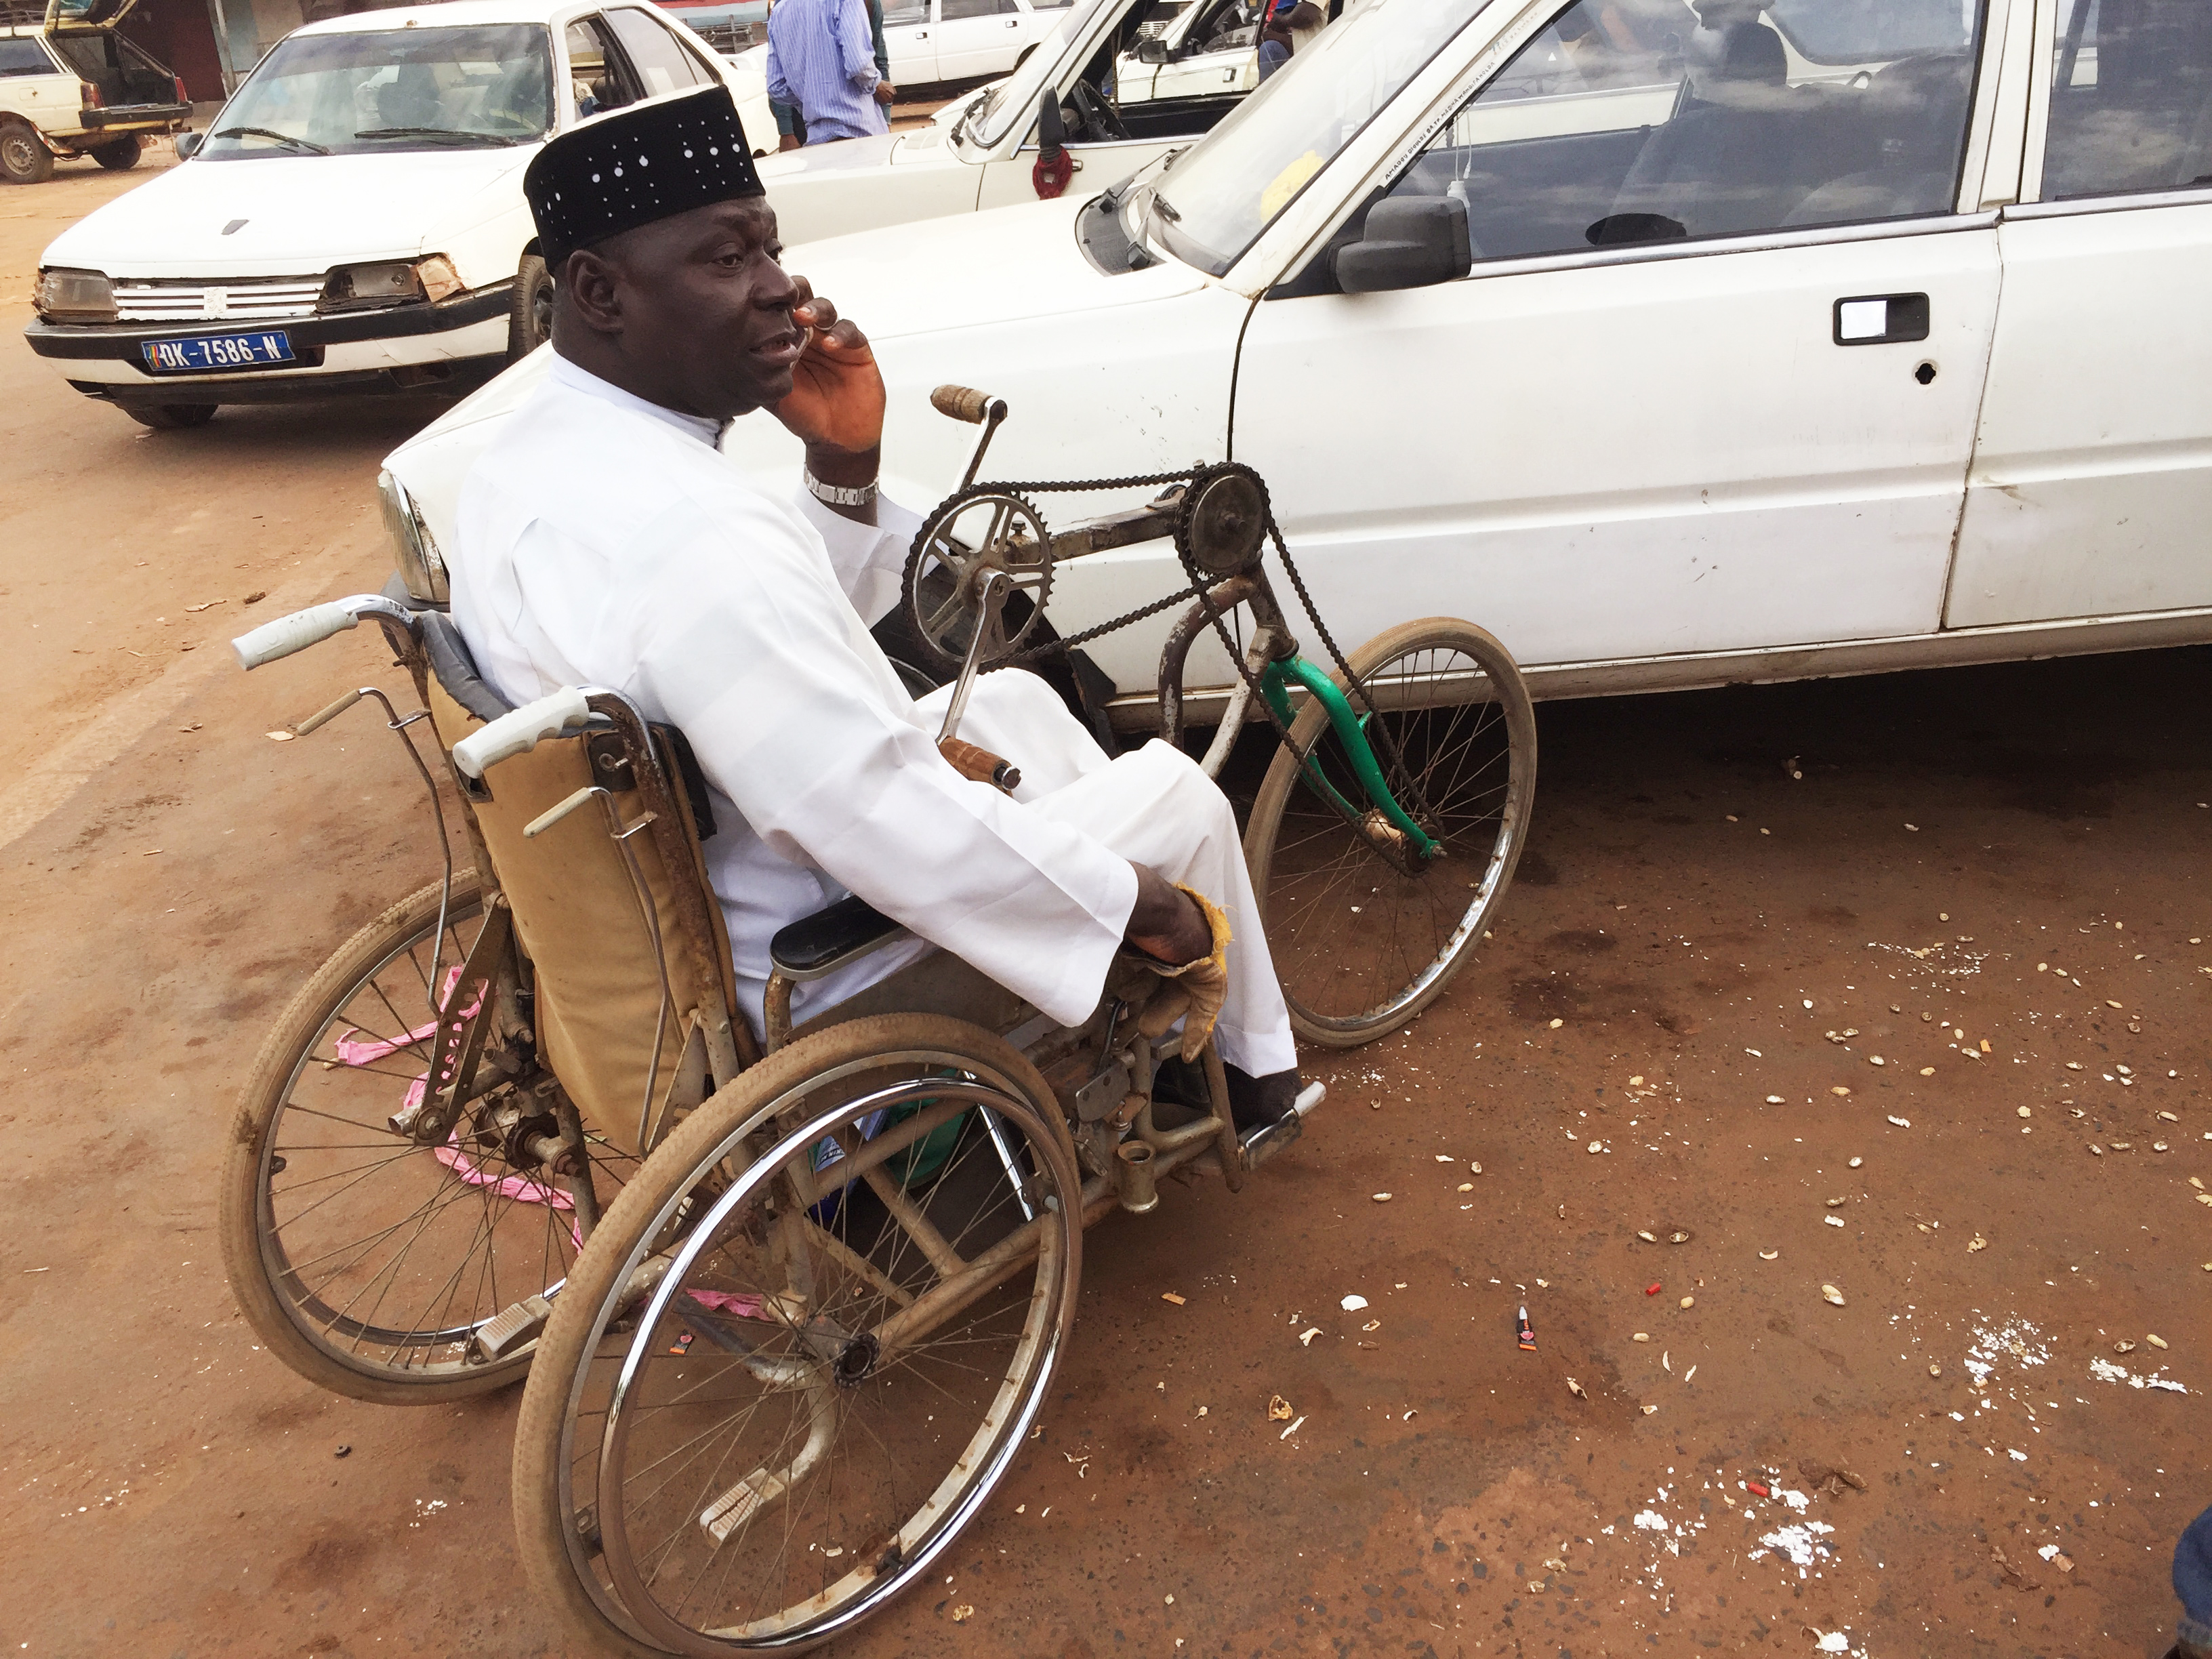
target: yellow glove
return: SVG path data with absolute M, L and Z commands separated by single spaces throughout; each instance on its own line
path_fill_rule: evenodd
M 1147 966 L 1170 983 L 1163 984 L 1139 1016 L 1138 1029 L 1147 1039 L 1158 1039 L 1181 1019 L 1184 1022 L 1179 1053 L 1184 1061 L 1196 1060 L 1212 1033 L 1225 999 L 1227 988 L 1226 952 L 1232 936 L 1225 914 L 1204 895 L 1178 883 L 1176 887 L 1195 902 L 1208 922 L 1212 941 L 1211 954 L 1176 967 L 1148 960 Z

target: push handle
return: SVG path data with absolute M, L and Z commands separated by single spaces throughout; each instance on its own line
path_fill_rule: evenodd
M 941 413 L 951 418 L 969 423 L 981 424 L 991 413 L 996 401 L 988 394 L 972 388 L 948 384 L 937 386 L 929 396 L 933 406 Z
M 471 779 L 481 779 L 487 769 L 503 760 L 532 750 L 539 741 L 584 723 L 591 713 L 584 693 L 575 687 L 564 687 L 492 721 L 453 746 L 453 758 L 459 769 Z
M 294 729 L 299 737 L 307 736 L 356 703 L 363 695 L 362 690 L 356 690 L 346 693 L 329 705 L 301 722 Z
M 233 648 L 242 668 L 248 671 L 298 652 L 343 631 L 356 628 L 359 618 L 349 600 L 338 600 L 319 605 L 275 620 L 233 640 Z
M 524 827 L 525 838 L 535 838 L 562 820 L 570 813 L 605 791 L 597 785 L 586 785 L 573 793 L 561 802 L 533 819 Z

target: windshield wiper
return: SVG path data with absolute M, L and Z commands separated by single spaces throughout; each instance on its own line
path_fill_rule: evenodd
M 331 153 L 327 148 L 289 133 L 258 126 L 234 126 L 218 131 L 210 136 L 214 138 L 236 138 L 251 136 L 268 138 L 303 153 L 326 155 Z
M 1159 212 L 1160 216 L 1170 222 L 1179 222 L 1182 216 L 1164 196 L 1155 189 L 1152 198 L 1152 204 Z
M 509 147 L 521 141 L 515 137 L 477 131 L 422 126 L 398 126 L 360 131 L 353 136 L 358 140 L 415 138 L 459 142 L 465 144 Z

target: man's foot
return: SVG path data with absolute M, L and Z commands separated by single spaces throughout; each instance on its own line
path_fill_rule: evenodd
M 1256 1078 L 1234 1066 L 1224 1065 L 1233 1125 L 1240 1135 L 1279 1124 L 1285 1116 L 1293 1114 L 1301 1087 L 1299 1074 L 1294 1068 Z M 1171 1057 L 1162 1061 L 1155 1073 L 1154 1098 L 1203 1113 L 1210 1109 L 1210 1097 L 1201 1065 Z

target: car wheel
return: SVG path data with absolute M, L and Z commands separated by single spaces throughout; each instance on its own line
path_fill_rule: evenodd
M 13 184 L 33 184 L 47 180 L 53 172 L 54 157 L 27 125 L 10 123 L 0 127 L 0 176 Z
M 217 405 L 203 404 L 125 404 L 118 405 L 131 418 L 146 427 L 158 430 L 180 430 L 201 427 L 210 422 L 217 413 Z
M 554 290 L 554 281 L 543 259 L 534 253 L 523 257 L 514 285 L 508 350 L 509 361 L 519 361 L 550 338 Z
M 143 155 L 143 144 L 139 134 L 129 134 L 93 149 L 88 152 L 104 169 L 114 171 L 128 170 L 137 165 Z

